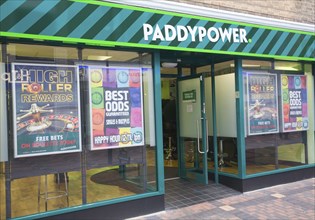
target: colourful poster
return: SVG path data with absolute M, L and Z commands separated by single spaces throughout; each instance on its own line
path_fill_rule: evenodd
M 81 66 L 85 68 L 89 78 L 89 83 L 90 101 L 91 150 L 108 149 L 113 148 L 139 146 L 144 144 L 143 106 L 142 89 L 142 74 L 140 68 L 125 68 L 121 67 L 117 68 L 111 68 L 100 66 Z
M 17 74 L 27 76 L 27 81 L 15 81 L 12 86 L 13 90 L 13 107 L 14 129 L 14 154 L 16 158 L 75 152 L 81 151 L 80 109 L 79 94 L 79 82 L 78 69 L 76 66 L 60 65 L 28 64 L 24 63 L 12 63 L 12 72 Z
M 309 126 L 308 112 L 307 97 L 307 77 L 303 75 L 281 75 L 281 82 L 282 104 L 282 132 L 286 132 L 307 130 Z
M 247 97 L 248 121 L 247 125 L 248 127 L 248 134 L 251 135 L 274 133 L 279 132 L 278 119 L 278 111 L 277 88 L 277 79 L 275 74 L 265 73 L 247 73 Z

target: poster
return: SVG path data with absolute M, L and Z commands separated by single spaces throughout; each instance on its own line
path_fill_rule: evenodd
M 277 79 L 275 74 L 263 73 L 247 73 L 247 99 L 248 107 L 247 105 L 248 113 L 248 125 L 248 134 L 251 135 L 275 133 L 279 131 L 278 120 L 278 111 L 277 88 Z
M 86 66 L 89 79 L 90 105 L 91 139 L 91 150 L 108 149 L 113 148 L 139 146 L 144 145 L 144 133 L 143 110 L 142 85 L 142 73 L 140 68 L 125 68 L 121 67 L 115 68 L 111 68 L 99 66 Z
M 189 91 L 184 91 L 182 96 L 183 98 L 183 102 L 194 103 L 196 102 L 196 90 L 193 90 Z
M 15 81 L 12 86 L 13 90 L 13 107 L 14 129 L 14 154 L 15 158 L 75 152 L 81 151 L 81 143 L 79 90 L 79 85 L 78 70 L 76 66 L 60 65 L 55 65 L 12 63 L 12 71 L 18 75 L 26 76 L 27 80 L 21 81 Z
M 282 132 L 286 132 L 307 130 L 309 126 L 308 110 L 307 97 L 307 77 L 303 75 L 281 75 L 282 112 Z

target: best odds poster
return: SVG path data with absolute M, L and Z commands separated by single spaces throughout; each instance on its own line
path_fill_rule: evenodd
M 263 73 L 247 73 L 247 99 L 248 107 L 247 105 L 248 113 L 248 134 L 251 135 L 275 133 L 279 131 L 278 120 L 278 112 L 277 89 L 277 79 L 275 74 Z
M 142 95 L 142 74 L 140 68 L 126 68 L 120 67 L 114 68 L 110 68 L 99 66 L 87 66 L 90 85 L 90 96 L 91 134 L 91 150 L 108 149 L 113 148 L 139 146 L 144 144 L 143 102 Z
M 282 102 L 282 132 L 286 132 L 307 130 L 309 126 L 308 112 L 307 97 L 307 77 L 303 75 L 281 75 L 281 80 Z
M 23 81 L 15 81 L 12 86 L 13 90 L 14 143 L 15 149 L 15 158 L 75 152 L 81 151 L 81 144 L 79 90 L 78 68 L 75 66 L 13 63 L 12 70 L 18 77 L 19 74 L 25 76 L 27 80 Z

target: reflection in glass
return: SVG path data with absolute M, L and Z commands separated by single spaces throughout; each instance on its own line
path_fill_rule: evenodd
M 246 164 L 247 174 L 251 174 L 285 168 L 293 167 L 302 165 L 307 164 L 305 147 L 306 145 L 305 140 L 305 136 L 306 132 L 293 132 L 289 133 L 282 133 L 261 135 L 249 136 L 245 139 L 246 145 Z

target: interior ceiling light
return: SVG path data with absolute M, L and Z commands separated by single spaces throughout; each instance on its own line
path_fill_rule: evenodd
M 93 55 L 89 55 L 88 58 L 88 60 L 93 60 L 104 61 L 109 59 L 113 57 L 111 56 L 103 56 Z
M 177 63 L 165 62 L 163 62 L 162 65 L 162 67 L 169 68 L 173 68 L 177 66 Z
M 299 69 L 295 67 L 291 66 L 279 66 L 274 68 L 277 70 L 283 70 L 294 71 L 298 71 Z

